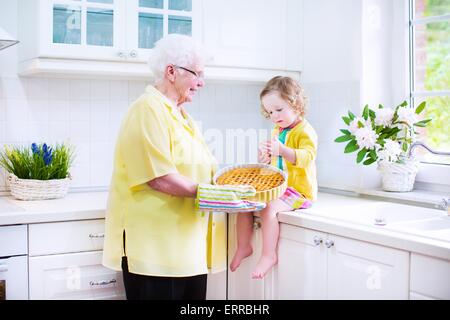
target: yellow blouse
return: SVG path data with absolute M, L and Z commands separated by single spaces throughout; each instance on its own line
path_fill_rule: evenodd
M 295 151 L 296 157 L 296 163 L 294 164 L 288 161 L 284 161 L 288 175 L 288 186 L 295 188 L 299 192 L 303 194 L 307 198 L 311 200 L 316 200 L 318 187 L 317 185 L 316 164 L 315 162 L 317 154 L 317 135 L 314 129 L 305 118 L 302 121 L 288 132 L 285 145 Z M 272 157 L 271 165 L 277 166 L 278 157 Z M 279 128 L 277 126 L 273 132 L 273 136 L 278 132 Z
M 105 223 L 105 236 L 103 256 L 104 266 L 121 271 L 121 257 L 127 253 L 129 272 L 145 275 L 179 277 L 190 276 L 207 273 L 209 268 L 212 272 L 221 271 L 226 267 L 226 244 L 225 217 L 223 213 L 203 213 L 194 211 L 194 198 L 176 197 L 153 190 L 146 183 L 155 178 L 171 173 L 179 173 L 199 183 L 211 183 L 217 164 L 192 118 L 187 115 L 185 120 L 168 99 L 153 86 L 148 86 L 144 94 L 131 105 L 121 127 L 115 148 L 113 173 L 109 193 Z M 123 233 L 124 229 L 126 234 L 125 249 L 123 245 Z

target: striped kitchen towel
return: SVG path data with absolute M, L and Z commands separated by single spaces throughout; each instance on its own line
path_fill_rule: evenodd
M 253 186 L 243 185 L 238 186 L 234 185 L 221 185 L 199 184 L 197 191 L 196 208 L 201 211 L 213 211 L 236 212 L 245 212 L 258 211 L 264 209 L 266 205 L 265 203 L 246 200 L 247 198 L 255 195 L 256 191 Z

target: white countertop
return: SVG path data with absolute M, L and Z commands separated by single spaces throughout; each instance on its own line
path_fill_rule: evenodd
M 445 225 L 450 224 L 450 219 L 444 211 L 400 204 L 365 198 L 323 193 L 319 193 L 318 201 L 309 209 L 280 213 L 278 218 L 281 222 L 364 241 L 450 260 L 450 229 L 440 228 L 425 231 L 405 228 L 405 215 L 411 216 L 417 221 L 428 221 L 441 223 Z M 86 193 L 69 193 L 65 198 L 52 200 L 34 201 L 25 201 L 15 200 L 11 197 L 0 197 L 0 225 L 26 224 L 63 221 L 97 219 L 104 218 L 108 192 L 88 192 Z M 387 223 L 383 227 L 373 224 L 375 217 L 384 218 Z
M 108 192 L 88 192 L 86 193 L 69 193 L 63 198 L 59 199 L 32 201 L 25 201 L 17 200 L 11 197 L 0 197 L 0 225 L 24 224 L 50 222 L 93 219 L 104 218 L 105 214 Z

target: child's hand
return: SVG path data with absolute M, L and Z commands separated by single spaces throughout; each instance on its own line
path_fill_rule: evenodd
M 266 164 L 270 164 L 271 160 L 271 158 L 269 154 L 265 151 L 264 151 L 260 148 L 258 148 L 258 162 L 261 163 Z
M 280 156 L 282 152 L 283 147 L 284 147 L 282 143 L 277 139 L 273 139 L 273 140 L 262 142 L 260 147 L 262 151 L 267 153 L 271 156 Z

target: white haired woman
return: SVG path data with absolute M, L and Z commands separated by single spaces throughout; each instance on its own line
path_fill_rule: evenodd
M 203 73 L 206 56 L 202 47 L 187 36 L 171 34 L 158 41 L 150 58 L 150 64 L 154 77 L 154 84 L 147 86 L 145 93 L 132 103 L 121 126 L 115 148 L 113 173 L 110 187 L 106 217 L 103 263 L 106 267 L 122 272 L 127 299 L 189 299 L 202 300 L 206 299 L 207 271 L 221 271 L 225 268 L 226 250 L 225 218 L 223 213 L 208 213 L 211 209 L 222 211 L 251 211 L 259 209 L 258 205 L 244 200 L 245 196 L 254 194 L 254 189 L 232 187 L 222 192 L 228 193 L 229 203 L 224 200 L 218 205 L 211 200 L 211 194 L 217 187 L 210 184 L 217 165 L 194 121 L 182 105 L 192 100 L 197 91 L 205 85 Z

